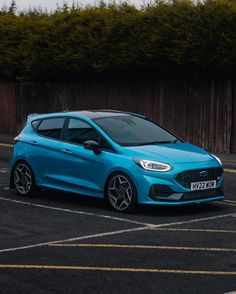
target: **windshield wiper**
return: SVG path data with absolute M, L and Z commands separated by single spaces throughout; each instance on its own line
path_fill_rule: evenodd
M 122 146 L 130 147 L 133 146 L 141 146 L 148 145 L 163 144 L 174 144 L 178 142 L 182 142 L 178 139 L 177 139 L 170 141 L 171 140 L 167 141 L 154 141 L 139 143 L 130 143 L 122 144 Z
M 182 142 L 178 139 L 176 139 L 172 141 L 155 141 L 142 143 L 138 144 L 140 145 L 148 145 L 163 144 L 169 144 L 167 143 L 172 144 L 174 144 L 178 142 Z
M 172 141 L 153 141 L 151 142 L 139 143 L 139 145 L 150 145 L 161 144 L 172 143 Z

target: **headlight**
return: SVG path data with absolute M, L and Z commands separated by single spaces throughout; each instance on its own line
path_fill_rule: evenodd
M 222 163 L 220 159 L 216 156 L 213 154 L 209 154 L 216 160 L 217 160 L 220 165 L 222 165 Z
M 172 167 L 168 164 L 160 162 L 148 160 L 145 160 L 134 158 L 134 162 L 144 169 L 147 170 L 151 171 L 166 172 L 172 169 Z

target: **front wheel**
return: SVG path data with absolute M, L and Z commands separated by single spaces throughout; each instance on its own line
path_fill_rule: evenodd
M 120 212 L 127 212 L 133 210 L 137 205 L 137 191 L 135 185 L 132 180 L 129 176 L 123 173 L 119 172 L 112 175 L 108 180 L 105 193 L 108 200 L 111 206 L 116 210 Z
M 35 182 L 33 172 L 30 166 L 25 162 L 21 161 L 22 162 L 19 162 L 15 165 L 13 173 L 13 180 L 14 186 L 17 191 L 20 195 L 27 196 L 31 196 L 33 192 L 35 189 Z

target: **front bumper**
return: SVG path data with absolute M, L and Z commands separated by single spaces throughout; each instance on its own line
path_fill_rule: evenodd
M 193 166 L 188 164 L 180 166 L 175 167 L 175 169 L 169 172 L 164 173 L 150 172 L 145 172 L 141 175 L 138 176 L 138 184 L 139 204 L 148 204 L 171 205 L 182 205 L 194 203 L 200 203 L 213 201 L 220 200 L 224 199 L 223 184 L 224 180 L 223 169 L 221 174 L 216 179 L 216 187 L 213 189 L 202 190 L 198 190 L 192 191 L 191 188 L 183 185 L 177 181 L 176 176 L 180 173 L 188 171 L 199 170 L 222 169 L 222 167 L 216 164 L 212 165 L 205 165 L 202 163 L 198 163 Z
M 152 185 L 150 189 L 149 196 L 152 200 L 160 202 L 173 203 L 188 202 L 192 201 L 196 202 L 203 201 L 211 201 L 211 199 L 220 198 L 218 197 L 222 198 L 224 193 L 222 188 L 217 188 L 204 190 L 200 190 L 187 192 L 177 192 L 171 191 L 168 186 L 165 187 L 161 185 Z

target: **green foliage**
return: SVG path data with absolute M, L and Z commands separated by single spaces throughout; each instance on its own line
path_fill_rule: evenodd
M 188 0 L 181 0 L 171 3 L 157 0 L 155 4 L 146 6 L 140 9 L 126 3 L 117 6 L 111 0 L 108 6 L 102 0 L 97 7 L 88 6 L 83 9 L 77 5 L 58 7 L 56 11 L 51 13 L 38 9 L 32 9 L 26 12 L 16 13 L 16 4 L 14 0 L 8 9 L 4 8 L 0 9 L 0 79 L 5 80 L 30 81 L 49 80 L 47 81 L 111 78 L 140 78 L 158 76 L 176 77 L 183 76 L 227 77 L 235 75 L 236 63 L 236 0 L 208 0 L 194 4 Z

